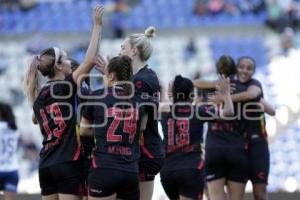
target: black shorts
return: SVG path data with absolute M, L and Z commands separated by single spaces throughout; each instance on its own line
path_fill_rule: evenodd
M 193 169 L 181 169 L 183 170 L 165 171 L 161 171 L 160 175 L 161 177 L 161 182 L 164 189 L 169 199 L 179 199 L 179 195 L 187 197 L 193 199 L 198 200 L 202 200 L 204 185 L 204 174 L 203 170 Z
M 63 163 L 39 169 L 39 179 L 41 190 L 41 194 L 44 195 L 49 195 L 57 193 L 66 194 L 78 195 L 82 195 L 83 193 L 83 178 L 82 173 L 83 175 L 82 164 L 78 161 L 70 161 L 72 162 Z
M 205 165 L 206 181 L 210 182 L 211 181 L 222 178 L 226 178 L 227 180 L 232 181 L 244 183 L 248 180 L 248 157 L 246 149 L 232 148 L 207 148 L 205 154 Z
M 164 162 L 164 158 L 158 158 L 150 159 L 142 156 L 139 162 L 139 181 L 141 182 L 152 181 L 156 178 L 155 177 L 160 171 L 162 167 Z
M 110 196 L 117 193 L 118 198 L 125 200 L 139 200 L 140 196 L 139 190 L 138 173 L 133 173 L 114 169 L 92 168 L 88 178 L 88 192 L 89 196 L 96 197 L 105 197 Z
M 260 140 L 262 141 L 252 142 L 249 145 L 249 181 L 250 179 L 253 184 L 266 184 L 268 183 L 268 179 L 270 164 L 270 156 L 269 151 L 268 144 L 266 140 Z

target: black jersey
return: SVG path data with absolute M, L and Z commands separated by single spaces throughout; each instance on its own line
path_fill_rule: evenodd
M 80 154 L 80 147 L 76 135 L 76 113 L 74 112 L 75 104 L 74 98 L 76 93 L 77 87 L 73 79 L 72 75 L 68 75 L 64 80 L 49 81 L 41 90 L 33 106 L 34 114 L 38 122 L 43 138 L 43 146 L 40 153 L 40 162 L 39 167 L 41 168 L 51 166 L 60 163 L 77 160 Z
M 94 167 L 117 169 L 118 170 L 134 172 L 138 172 L 138 160 L 140 155 L 139 140 L 140 126 L 143 114 L 143 107 L 139 105 L 139 98 L 135 97 L 129 100 L 121 99 L 113 94 L 120 96 L 124 96 L 124 91 L 119 87 L 112 87 L 114 88 L 109 88 L 105 97 L 89 100 L 89 105 L 86 106 L 83 112 L 83 116 L 95 126 L 93 129 L 95 137 L 96 145 L 93 154 L 94 159 L 93 163 Z M 105 89 L 101 89 L 94 92 L 92 95 L 102 95 Z
M 260 88 L 262 93 L 257 98 L 252 101 L 246 102 L 250 104 L 247 106 L 247 110 L 252 110 L 251 112 L 247 112 L 246 114 L 247 118 L 246 125 L 246 132 L 248 137 L 251 141 L 262 140 L 260 139 L 265 139 L 267 138 L 267 134 L 265 126 L 265 117 L 264 112 L 253 112 L 253 110 L 257 110 L 257 106 L 252 103 L 258 103 L 261 98 L 263 98 L 263 89 L 261 84 L 258 80 L 254 79 L 252 79 L 246 83 L 245 86 L 248 87 L 252 86 L 256 86 Z
M 159 100 L 160 88 L 158 79 L 156 73 L 152 70 L 145 66 L 137 72 L 134 76 L 133 80 L 135 87 L 135 93 L 140 96 L 146 102 L 151 103 L 151 105 L 146 107 L 146 111 L 148 115 L 148 121 L 146 126 L 146 130 L 141 134 L 140 141 L 140 145 L 142 153 L 142 156 L 145 156 L 150 159 L 155 158 L 160 158 L 164 157 L 164 146 L 161 138 L 158 131 L 158 122 L 157 117 Z
M 208 131 L 205 146 L 205 148 L 217 148 L 221 147 L 234 148 L 245 148 L 246 143 L 245 134 L 245 121 L 242 110 L 243 108 L 243 104 L 239 102 L 240 103 L 234 103 L 234 115 L 235 119 L 230 120 L 226 120 L 222 119 L 213 121 L 208 123 Z M 236 80 L 232 79 L 230 83 L 235 83 L 235 89 L 234 93 L 239 93 L 247 90 L 247 87 L 240 83 Z
M 161 122 L 164 135 L 164 141 L 165 145 L 166 157 L 164 165 L 162 170 L 165 171 L 171 170 L 188 169 L 201 169 L 203 166 L 202 152 L 203 134 L 203 125 L 205 121 L 214 120 L 218 116 L 217 111 L 213 106 L 209 105 L 194 106 L 182 105 L 178 105 L 176 106 L 172 106 L 174 112 L 167 113 L 163 113 Z

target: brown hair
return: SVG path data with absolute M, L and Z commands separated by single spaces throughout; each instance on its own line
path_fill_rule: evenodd
M 218 60 L 216 65 L 218 74 L 222 74 L 228 77 L 231 75 L 237 74 L 236 73 L 236 65 L 234 60 L 231 56 L 227 55 L 222 55 Z
M 115 73 L 116 77 L 117 77 L 117 81 L 132 81 L 133 76 L 132 61 L 130 57 L 125 55 L 123 56 L 118 56 L 111 59 L 107 67 L 108 71 L 108 73 Z M 120 85 L 124 90 L 125 94 L 128 95 L 132 94 L 132 89 L 130 84 L 125 84 L 127 83 Z

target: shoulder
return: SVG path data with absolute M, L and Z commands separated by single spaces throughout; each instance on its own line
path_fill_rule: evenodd
M 157 80 L 155 79 L 159 80 L 158 79 L 156 72 L 148 67 L 143 68 L 145 69 L 140 69 L 142 70 L 138 72 L 134 77 L 134 81 L 143 81 L 147 82 L 147 80 Z

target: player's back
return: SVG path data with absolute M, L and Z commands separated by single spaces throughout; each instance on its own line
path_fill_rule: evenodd
M 75 103 L 74 98 L 77 88 L 75 83 L 73 80 L 72 75 L 68 75 L 64 80 L 49 81 L 41 90 L 33 106 L 34 114 L 39 124 L 43 138 L 43 147 L 40 153 L 40 168 L 41 168 L 68 161 L 77 160 L 80 154 L 80 147 L 78 144 L 76 136 L 76 112 L 74 112 Z
M 205 117 L 201 112 L 204 112 L 203 107 L 194 106 L 188 105 L 178 105 L 171 107 L 172 112 L 163 113 L 161 122 L 163 130 L 166 155 L 165 163 L 162 170 L 194 169 L 200 166 L 202 159 L 201 160 L 203 137 L 203 125 L 206 120 L 201 120 L 200 116 Z
M 105 97 L 92 100 L 85 110 L 83 116 L 90 121 L 91 121 L 94 126 L 94 131 L 96 143 L 96 147 L 93 154 L 95 159 L 94 164 L 101 168 L 108 168 L 126 171 L 138 172 L 137 162 L 140 155 L 139 144 L 139 136 L 141 121 L 143 114 L 143 107 L 139 107 L 140 100 L 141 99 L 135 96 L 129 99 L 124 97 L 124 90 L 120 87 L 116 86 L 112 88 L 108 88 L 107 94 L 103 95 L 105 91 L 104 89 L 93 92 L 93 96 L 98 95 L 102 95 Z

